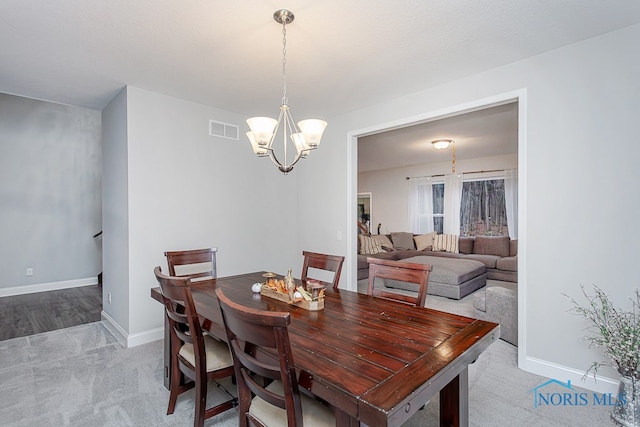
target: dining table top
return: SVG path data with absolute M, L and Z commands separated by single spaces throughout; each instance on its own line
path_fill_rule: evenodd
M 310 311 L 252 292 L 251 288 L 254 283 L 264 282 L 263 271 L 232 276 L 193 282 L 191 288 L 198 315 L 204 320 L 204 326 L 209 332 L 222 339 L 226 338 L 215 290 L 219 286 L 230 299 L 245 306 L 262 310 L 291 312 L 291 323 L 288 329 L 300 386 L 334 406 L 348 418 L 373 426 L 400 425 L 463 371 L 492 343 L 499 338 L 499 324 L 426 308 L 419 308 L 351 291 L 325 289 L 324 310 Z M 153 288 L 150 295 L 158 301 L 163 301 L 159 288 Z

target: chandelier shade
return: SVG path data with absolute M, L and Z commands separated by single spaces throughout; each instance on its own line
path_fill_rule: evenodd
M 246 133 L 246 134 L 252 146 L 252 148 L 255 154 L 259 157 L 264 157 L 268 156 L 268 150 L 259 146 L 254 137 L 254 133 L 250 131 Z
M 298 126 L 304 137 L 306 144 L 311 148 L 317 148 L 320 144 L 323 133 L 327 125 L 327 122 L 321 120 L 315 119 L 306 119 L 308 120 L 303 120 L 298 123 Z
M 255 154 L 259 157 L 268 157 L 286 176 L 300 159 L 308 157 L 309 152 L 318 148 L 324 131 L 328 123 L 318 119 L 302 120 L 296 124 L 291 115 L 288 103 L 286 81 L 286 25 L 295 20 L 292 12 L 283 9 L 275 12 L 273 16 L 278 23 L 282 24 L 283 44 L 283 60 L 282 64 L 283 74 L 283 95 L 280 108 L 280 113 L 277 120 L 269 117 L 253 117 L 246 120 L 250 130 L 247 135 Z M 282 130 L 283 147 L 282 152 L 282 162 L 277 158 L 273 145 L 280 130 Z M 293 145 L 296 154 L 289 160 L 287 149 L 288 145 Z
M 275 129 L 278 124 L 278 121 L 272 118 L 266 117 L 255 117 L 247 119 L 247 123 L 250 127 L 253 138 L 258 146 L 263 147 L 270 145 L 271 144 Z

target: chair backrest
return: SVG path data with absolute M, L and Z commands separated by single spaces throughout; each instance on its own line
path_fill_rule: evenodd
M 369 271 L 368 294 L 382 298 L 395 300 L 420 307 L 424 307 L 426 300 L 429 274 L 433 266 L 426 264 L 411 263 L 368 257 Z M 375 287 L 376 278 L 419 284 L 417 297 L 390 291 Z
M 202 330 L 197 314 L 191 292 L 190 286 L 191 282 L 190 278 L 166 276 L 162 273 L 160 266 L 156 266 L 154 272 L 157 280 L 161 288 L 165 310 L 169 325 L 171 335 L 172 353 L 177 354 L 183 343 L 189 343 L 193 345 L 196 365 L 194 368 L 200 375 L 206 375 L 206 365 L 204 341 Z
M 307 251 L 303 251 L 304 261 L 302 270 L 301 279 L 304 283 L 308 278 L 309 268 L 312 268 L 334 272 L 332 284 L 333 289 L 337 289 L 339 282 L 342 266 L 344 261 L 344 257 L 317 253 Z
M 194 279 L 217 278 L 216 263 L 216 256 L 217 248 L 210 248 L 180 251 L 168 251 L 164 253 L 166 257 L 169 270 L 169 275 L 175 277 L 187 277 Z
M 287 327 L 290 323 L 290 313 L 286 312 L 262 311 L 243 306 L 232 301 L 225 296 L 222 288 L 217 288 L 216 292 L 234 362 L 241 409 L 252 397 L 252 393 L 270 404 L 286 410 L 289 427 L 302 425 L 302 408 Z M 281 381 L 285 396 L 280 396 L 271 392 L 262 384 L 256 380 L 256 376 Z M 272 361 L 262 356 L 258 361 L 256 355 L 267 353 L 275 356 Z

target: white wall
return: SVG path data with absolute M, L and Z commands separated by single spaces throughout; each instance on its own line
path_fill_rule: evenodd
M 149 289 L 155 285 L 152 273 L 153 265 L 164 265 L 163 250 L 214 245 L 219 247 L 219 274 L 224 275 L 259 269 L 283 271 L 292 266 L 299 267 L 303 249 L 346 255 L 353 268 L 355 256 L 355 202 L 357 189 L 355 136 L 399 122 L 406 124 L 515 91 L 523 95 L 524 121 L 520 155 L 522 220 L 520 247 L 521 368 L 578 384 L 584 370 L 602 355 L 580 340 L 586 323 L 568 313 L 570 305 L 563 293 L 578 296 L 580 283 L 599 285 L 621 304 L 637 285 L 634 266 L 640 243 L 633 219 L 640 204 L 640 194 L 631 186 L 640 180 L 640 171 L 634 163 L 640 152 L 636 115 L 640 108 L 640 62 L 635 44 L 640 37 L 640 26 L 636 25 L 500 68 L 330 119 L 321 148 L 300 163 L 289 177 L 282 177 L 267 160 L 254 158 L 246 143 L 206 136 L 208 118 L 242 124 L 243 116 L 129 87 L 127 96 L 129 239 L 129 324 L 126 331 L 132 336 L 162 326 L 161 306 L 149 297 Z M 341 287 L 355 287 L 355 268 L 342 274 Z M 612 381 L 589 382 L 582 385 L 595 389 Z M 194 184 L 189 189 L 177 186 L 187 178 Z M 604 377 L 617 378 L 614 372 L 603 371 Z
M 127 91 L 125 87 L 103 110 L 102 117 L 103 164 L 103 215 L 103 312 L 117 328 L 117 332 L 124 334 L 129 330 L 129 227 L 128 178 Z M 111 294 L 111 302 L 108 301 Z
M 358 193 L 371 192 L 373 204 L 371 223 L 372 233 L 377 233 L 377 224 L 382 223 L 380 233 L 385 234 L 401 231 L 409 231 L 408 209 L 409 183 L 405 177 L 427 176 L 451 173 L 451 162 L 443 162 L 358 173 Z M 461 173 L 474 171 L 517 168 L 517 154 L 507 155 L 456 161 L 456 172 Z
M 166 271 L 165 251 L 214 246 L 218 248 L 217 260 L 218 274 L 222 276 L 261 270 L 285 273 L 288 267 L 298 268 L 295 233 L 298 227 L 296 194 L 297 190 L 296 170 L 284 177 L 267 159 L 255 157 L 246 138 L 237 141 L 208 135 L 209 119 L 239 125 L 242 136 L 246 130 L 245 117 L 229 112 L 128 86 L 126 90 L 126 137 L 127 169 L 122 174 L 127 176 L 127 206 L 122 205 L 119 210 L 126 213 L 126 226 L 128 230 L 128 253 L 127 294 L 121 298 L 128 315 L 128 321 L 123 317 L 114 318 L 131 345 L 156 337 L 163 325 L 162 305 L 150 298 L 150 288 L 158 286 L 152 271 L 158 264 Z M 102 124 L 106 131 L 121 134 L 124 118 Z M 122 180 L 122 176 L 106 175 L 105 186 L 109 186 L 108 179 Z M 110 274 L 116 274 L 105 263 L 105 283 Z M 108 253 L 105 244 L 105 257 L 121 258 L 122 254 Z M 117 250 L 115 245 L 108 250 Z
M 43 291 L 97 283 L 97 276 L 101 270 L 101 241 L 92 237 L 101 230 L 101 165 L 100 112 L 0 93 L 0 198 L 1 202 L 0 217 L 0 296 Z M 26 276 L 26 268 L 33 269 L 33 276 Z
M 300 180 L 300 204 L 306 222 L 322 226 L 299 231 L 299 246 L 317 245 L 347 254 L 352 267 L 355 254 L 355 241 L 336 241 L 336 230 L 344 230 L 355 222 L 356 172 L 354 166 L 355 146 L 350 136 L 366 130 L 382 129 L 386 123 L 408 122 L 462 105 L 526 88 L 526 147 L 520 154 L 526 197 L 519 202 L 526 218 L 520 239 L 521 269 L 520 284 L 521 318 L 520 364 L 523 369 L 579 384 L 582 374 L 592 361 L 602 359 L 602 355 L 580 340 L 587 324 L 580 318 L 569 314 L 570 305 L 563 293 L 579 296 L 579 284 L 598 284 L 620 304 L 638 287 L 635 266 L 640 243 L 635 217 L 640 205 L 640 193 L 633 188 L 640 179 L 637 114 L 640 108 L 640 57 L 637 53 L 637 42 L 640 38 L 640 26 L 636 25 L 560 49 L 398 99 L 330 119 L 317 163 L 306 165 Z M 610 381 L 589 381 L 581 385 L 594 389 L 609 387 Z M 354 286 L 355 271 L 343 274 Z M 615 372 L 604 370 L 602 376 L 617 379 Z

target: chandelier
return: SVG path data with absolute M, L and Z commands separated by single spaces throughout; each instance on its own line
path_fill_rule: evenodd
M 315 149 L 319 146 L 322 135 L 327 124 L 325 121 L 314 119 L 302 120 L 296 125 L 291 115 L 288 103 L 286 81 L 286 25 L 294 20 L 293 12 L 283 9 L 275 12 L 273 16 L 275 21 L 282 24 L 283 44 L 283 59 L 282 63 L 283 79 L 283 95 L 278 120 L 268 117 L 253 117 L 246 120 L 251 130 L 246 134 L 252 146 L 254 153 L 259 157 L 269 157 L 283 174 L 288 174 L 299 160 L 307 157 L 310 151 Z M 283 162 L 279 160 L 274 152 L 273 145 L 280 128 L 282 128 L 283 144 Z M 289 163 L 287 148 L 291 143 L 297 152 Z

